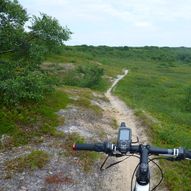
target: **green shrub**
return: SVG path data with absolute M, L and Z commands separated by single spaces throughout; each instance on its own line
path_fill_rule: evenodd
M 87 66 L 80 66 L 78 69 L 79 74 L 81 74 L 81 79 L 80 83 L 82 87 L 88 87 L 90 88 L 94 86 L 100 82 L 102 77 L 104 73 L 104 72 L 103 68 L 100 68 L 94 65 L 92 65 Z
M 0 81 L 0 93 L 1 97 L 0 98 L 1 102 L 7 105 L 15 104 L 19 104 L 20 102 L 33 101 L 38 101 L 42 100 L 45 93 L 49 92 L 53 89 L 50 82 L 51 80 L 48 76 L 39 71 L 34 71 L 28 73 L 24 75 L 20 75 L 12 78 L 11 75 L 9 79 L 3 80 Z
M 65 41 L 69 39 L 71 34 L 70 30 L 66 27 L 62 27 L 56 19 L 41 12 L 40 17 L 35 16 L 29 17 L 26 11 L 18 1 L 6 0 L 1 0 L 0 25 L 0 37 L 1 35 L 0 47 L 0 101 L 7 106 L 18 105 L 22 102 L 35 101 L 41 101 L 46 92 L 51 90 L 50 78 L 43 72 L 41 70 L 39 66 L 48 54 L 57 53 Z M 25 30 L 27 20 L 32 24 L 28 27 L 30 31 Z
M 11 137 L 13 141 L 11 145 L 16 146 L 38 141 L 44 134 L 51 136 L 58 136 L 62 134 L 56 130 L 56 127 L 64 123 L 64 118 L 59 118 L 56 113 L 60 108 L 64 109 L 70 101 L 67 95 L 63 93 L 61 89 L 56 91 L 55 91 L 48 95 L 45 99 L 38 103 L 26 103 L 22 105 L 15 107 L 10 108 L 8 107 L 4 107 L 0 108 L 0 137 L 5 134 Z
M 63 79 L 63 83 L 66 85 L 76 86 L 81 87 L 93 88 L 97 86 L 98 84 L 102 82 L 102 77 L 104 73 L 104 69 L 96 66 L 97 65 L 89 65 L 85 66 L 80 66 L 76 69 L 68 71 L 63 74 L 64 75 Z

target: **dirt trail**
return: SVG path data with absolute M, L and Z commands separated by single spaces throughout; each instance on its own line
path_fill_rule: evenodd
M 121 122 L 125 122 L 127 126 L 131 128 L 132 129 L 132 133 L 135 140 L 136 140 L 137 135 L 140 139 L 142 143 L 143 142 L 147 141 L 147 137 L 146 136 L 143 132 L 143 130 L 137 122 L 132 110 L 126 106 L 126 104 L 117 97 L 113 95 L 111 93 L 113 89 L 121 79 L 122 79 L 128 74 L 128 70 L 125 70 L 123 75 L 118 75 L 112 85 L 105 94 L 105 95 L 108 99 L 109 100 L 111 105 L 109 107 L 105 107 L 104 109 L 105 111 L 110 113 L 112 116 L 117 122 L 118 126 L 119 126 Z M 135 168 L 138 163 L 138 159 L 132 157 L 121 163 L 120 164 L 119 163 L 117 172 L 113 172 L 112 177 L 107 183 L 105 183 L 107 188 L 112 191 L 116 190 L 121 191 L 125 191 L 130 190 L 131 179 L 133 172 Z
M 61 137 L 50 137 L 44 136 L 39 143 L 33 143 L 19 147 L 10 150 L 0 151 L 0 171 L 2 172 L 0 176 L 0 190 L 9 191 L 40 191 L 44 190 L 49 191 L 57 190 L 62 191 L 99 191 L 97 190 L 106 191 L 125 191 L 130 190 L 130 183 L 133 171 L 139 161 L 135 158 L 130 158 L 123 162 L 103 172 L 99 172 L 99 167 L 102 161 L 97 161 L 92 167 L 92 172 L 87 173 L 83 171 L 79 164 L 79 157 L 65 156 L 65 153 L 69 152 L 65 149 L 66 140 Z M 72 96 L 71 99 L 77 100 L 81 98 L 84 94 L 89 96 L 88 100 L 95 106 L 96 105 L 104 110 L 101 115 L 100 115 L 90 108 L 75 105 L 75 101 L 66 108 L 60 109 L 57 113 L 60 117 L 64 117 L 64 124 L 59 126 L 57 129 L 66 133 L 78 133 L 83 136 L 86 140 L 91 142 L 92 140 L 99 141 L 114 139 L 117 134 L 118 130 L 111 127 L 114 127 L 112 119 L 116 120 L 119 126 L 122 121 L 126 123 L 126 125 L 132 129 L 134 141 L 138 135 L 141 143 L 149 142 L 144 132 L 145 127 L 141 126 L 140 122 L 136 118 L 132 110 L 127 107 L 125 103 L 111 93 L 119 81 L 125 77 L 128 73 L 128 70 L 125 70 L 123 75 L 118 75 L 111 86 L 105 94 L 106 95 L 96 93 L 86 89 L 87 90 L 73 88 L 63 89 L 67 94 Z M 20 173 L 18 172 L 9 178 L 4 178 L 8 176 L 5 170 L 5 162 L 31 153 L 34 150 L 42 150 L 49 154 L 50 160 L 48 164 L 44 168 L 31 171 L 26 169 L 25 171 Z M 63 176 L 63 181 L 59 182 L 48 183 L 46 178 L 53 178 Z M 112 158 L 107 162 L 111 163 L 121 159 Z M 73 183 L 64 182 L 65 178 L 71 178 Z M 163 187 L 160 191 L 167 191 Z M 106 96 L 108 100 L 105 99 Z

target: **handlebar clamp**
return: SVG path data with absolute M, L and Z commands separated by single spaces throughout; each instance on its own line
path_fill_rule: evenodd
M 104 145 L 105 153 L 109 155 L 112 155 L 114 150 L 114 145 L 113 144 L 108 142 L 104 142 Z

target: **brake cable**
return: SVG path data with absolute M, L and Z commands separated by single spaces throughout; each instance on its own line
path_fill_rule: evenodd
M 163 172 L 161 168 L 154 160 L 162 159 L 166 159 L 164 158 L 156 157 L 158 158 L 149 159 L 149 164 L 151 162 L 155 164 L 158 168 L 159 169 L 161 174 L 161 178 L 159 182 L 156 186 L 153 186 L 155 187 L 150 190 L 153 191 L 161 184 L 161 183 L 164 177 L 164 176 Z M 141 163 L 138 163 L 134 170 L 131 180 L 131 190 L 133 190 L 133 179 L 138 168 L 140 164 Z M 133 155 L 133 157 L 141 158 L 139 156 Z
M 154 160 L 163 159 L 165 158 L 156 157 L 158 158 L 149 159 L 149 164 L 151 162 L 155 164 L 158 168 L 161 174 L 161 178 L 159 182 L 156 186 L 153 186 L 155 187 L 150 190 L 153 191 L 160 185 L 163 180 L 164 176 L 163 172 L 161 168 Z
M 133 174 L 131 178 L 131 190 L 133 190 L 133 179 L 138 168 L 140 164 L 141 163 L 138 163 L 134 170 Z M 135 157 L 140 159 L 140 157 L 136 155 L 132 155 Z
M 124 161 L 130 157 L 134 155 L 126 155 L 127 157 L 121 160 L 116 162 L 109 165 L 105 168 L 103 168 L 106 162 L 110 156 L 109 154 L 105 159 L 100 168 L 100 172 L 101 170 L 102 172 L 107 169 L 120 163 Z

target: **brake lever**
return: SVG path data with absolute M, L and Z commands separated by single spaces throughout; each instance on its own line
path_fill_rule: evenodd
M 132 142 L 133 144 L 138 143 L 139 143 L 139 139 L 140 138 L 136 137 L 138 139 L 134 142 L 133 140 Z
M 123 154 L 115 153 L 109 153 L 108 156 L 112 156 L 110 157 L 114 156 L 115 157 L 120 157 L 125 156 Z
M 115 157 L 121 157 L 125 155 L 119 154 L 115 154 Z

